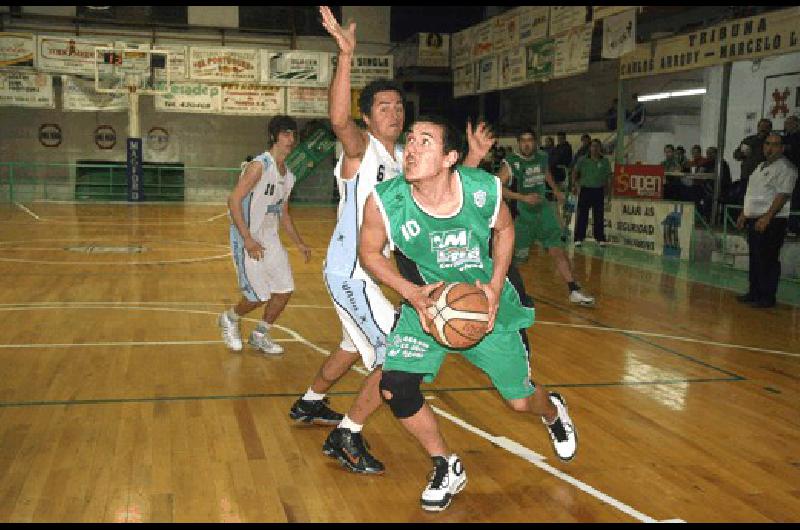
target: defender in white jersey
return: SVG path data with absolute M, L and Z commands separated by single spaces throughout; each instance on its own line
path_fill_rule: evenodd
M 357 253 L 358 234 L 361 226 L 364 202 L 377 183 L 395 177 L 402 168 L 402 148 L 397 142 L 402 132 L 404 123 L 404 102 L 401 86 L 389 80 L 376 80 L 366 86 L 359 97 L 359 108 L 368 131 L 360 130 L 350 116 L 350 83 L 351 63 L 355 47 L 355 24 L 351 23 L 347 29 L 341 27 L 327 6 L 320 9 L 324 26 L 336 41 L 339 49 L 337 68 L 330 86 L 329 113 L 333 130 L 343 147 L 343 152 L 335 171 L 340 193 L 339 218 L 329 246 L 324 269 L 324 279 L 342 323 L 343 337 L 339 350 L 326 359 L 305 395 L 296 401 L 290 412 L 290 418 L 305 422 L 324 422 L 335 413 L 325 405 L 324 398 L 329 389 L 360 357 L 370 372 L 348 413 L 326 439 L 322 449 L 325 454 L 336 458 L 350 471 L 365 473 L 383 473 L 384 465 L 369 453 L 361 435 L 363 425 L 367 418 L 382 402 L 378 388 L 385 351 L 385 339 L 394 322 L 395 314 L 394 308 L 360 264 Z M 468 129 L 471 150 L 468 164 L 475 165 L 491 147 L 493 139 L 485 125 L 480 124 L 473 135 L 470 125 Z M 482 149 L 484 153 L 472 153 L 473 142 Z
M 245 166 L 237 184 L 229 196 L 230 236 L 232 253 L 242 297 L 238 304 L 220 315 L 218 320 L 226 346 L 235 352 L 242 349 L 239 322 L 240 317 L 264 304 L 263 318 L 249 337 L 249 344 L 269 355 L 281 355 L 284 349 L 270 338 L 269 330 L 284 308 L 295 288 L 287 252 L 281 243 L 278 233 L 279 225 L 284 228 L 308 262 L 311 253 L 296 230 L 288 209 L 289 198 L 296 179 L 285 163 L 285 159 L 295 146 L 297 126 L 295 120 L 287 116 L 276 116 L 269 122 L 268 131 L 271 148 L 255 158 Z

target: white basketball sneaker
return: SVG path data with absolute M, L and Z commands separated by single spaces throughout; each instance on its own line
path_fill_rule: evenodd
M 559 459 L 567 463 L 572 460 L 577 450 L 577 434 L 573 423 L 568 413 L 565 399 L 559 394 L 555 392 L 549 392 L 549 399 L 555 406 L 557 410 L 557 416 L 552 424 L 548 424 L 546 420 L 542 416 L 542 420 L 546 427 L 550 436 L 554 450 Z
M 284 351 L 283 347 L 273 341 L 268 332 L 260 328 L 256 328 L 251 334 L 248 341 L 248 344 L 260 350 L 267 355 L 281 355 Z
M 227 348 L 234 351 L 241 351 L 243 347 L 239 329 L 239 322 L 229 318 L 227 312 L 223 312 L 218 319 L 218 324 L 222 330 L 222 338 Z
M 433 457 L 434 468 L 430 475 L 428 484 L 421 496 L 421 508 L 427 511 L 442 511 L 448 507 L 453 497 L 463 489 L 467 482 L 467 477 L 461 461 L 457 455 L 453 454 L 446 458 L 441 456 Z
M 590 307 L 595 305 L 595 298 L 591 296 L 587 295 L 583 293 L 579 290 L 574 290 L 570 292 L 569 299 L 571 303 Z

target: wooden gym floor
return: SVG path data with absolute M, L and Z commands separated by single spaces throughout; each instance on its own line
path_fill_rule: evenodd
M 464 460 L 470 483 L 443 514 L 428 514 L 418 507 L 431 461 L 383 406 L 364 429 L 373 451 L 388 466 L 385 476 L 353 475 L 320 453 L 329 428 L 295 426 L 286 415 L 292 403 L 307 387 L 325 355 L 339 345 L 340 326 L 322 282 L 321 264 L 335 218 L 335 208 L 295 206 L 292 210 L 299 230 L 315 252 L 308 265 L 289 244 L 297 289 L 274 334 L 287 350 L 282 358 L 266 358 L 249 349 L 233 354 L 221 344 L 216 315 L 238 298 L 223 206 L 34 203 L 0 206 L 0 522 L 242 521 L 391 522 L 475 522 L 800 521 L 800 310 L 789 305 L 760 311 L 736 303 L 732 292 L 580 254 L 574 256 L 577 279 L 599 300 L 595 309 L 572 306 L 549 258 L 536 250 L 521 272 L 536 301 L 537 322 L 531 330 L 533 379 L 564 394 L 580 436 L 575 461 L 564 465 L 554 457 L 547 434 L 538 418 L 515 413 L 506 407 L 483 374 L 452 354 L 436 382 L 424 388 L 449 444 Z M 333 388 L 332 407 L 345 412 L 363 378 L 363 371 L 352 371 Z M 243 325 L 244 337 L 254 326 L 255 312 Z

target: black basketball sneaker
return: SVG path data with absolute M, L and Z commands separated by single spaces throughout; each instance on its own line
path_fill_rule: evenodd
M 352 472 L 370 474 L 382 474 L 385 468 L 383 464 L 369 453 L 368 446 L 361 433 L 353 433 L 348 429 L 336 427 L 329 435 L 323 445 L 323 454 L 337 459 L 344 467 Z
M 294 403 L 289 413 L 289 417 L 294 420 L 299 422 L 326 425 L 337 425 L 344 418 L 343 414 L 336 412 L 328 407 L 329 401 L 327 397 L 321 400 L 308 401 L 301 398 Z

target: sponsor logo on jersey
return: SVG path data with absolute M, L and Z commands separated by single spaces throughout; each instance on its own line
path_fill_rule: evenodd
M 479 245 L 471 245 L 471 230 L 465 229 L 455 229 L 446 231 L 430 232 L 431 251 L 435 254 L 440 269 L 455 268 L 461 271 L 471 268 L 483 266 L 481 259 Z
M 487 194 L 485 190 L 479 190 L 473 193 L 473 197 L 475 205 L 479 208 L 482 208 L 486 203 Z

